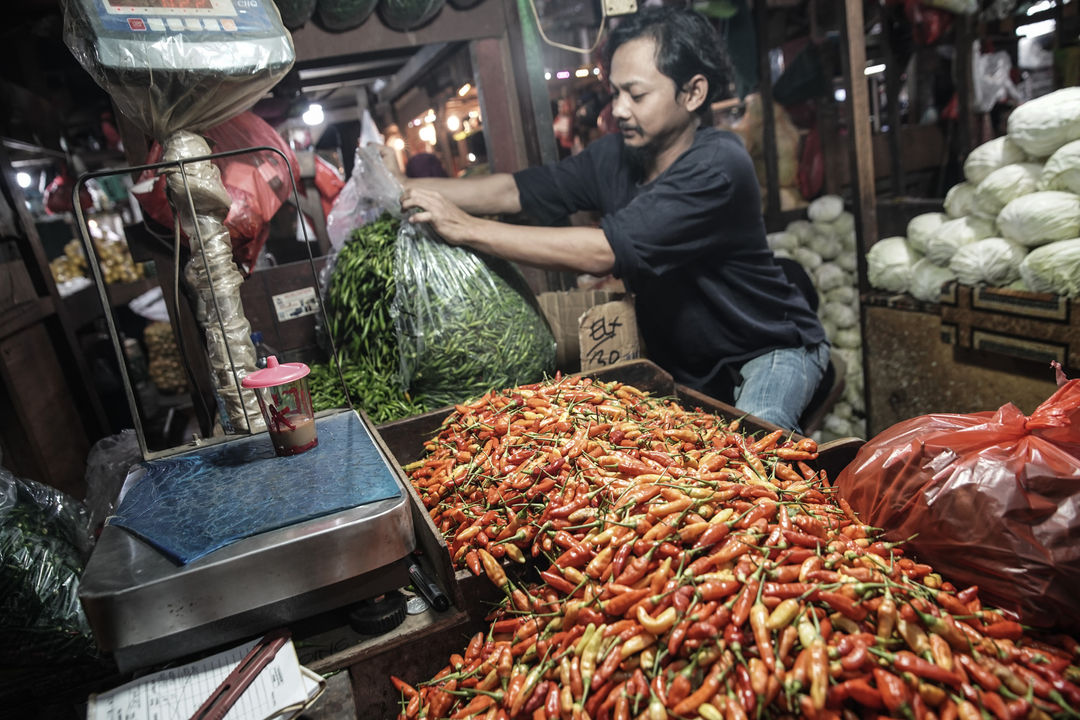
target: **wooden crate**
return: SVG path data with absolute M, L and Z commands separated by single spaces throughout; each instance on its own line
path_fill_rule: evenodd
M 952 283 L 942 295 L 941 314 L 941 335 L 944 342 L 960 347 L 1048 364 L 1055 360 L 1068 370 L 1080 369 L 1080 301 L 1055 295 L 987 287 L 974 287 Z

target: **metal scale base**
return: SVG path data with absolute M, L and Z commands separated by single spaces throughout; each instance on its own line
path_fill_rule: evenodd
M 111 652 L 123 672 L 196 653 L 360 601 L 409 583 L 406 566 L 398 561 L 412 553 L 416 542 L 409 500 L 399 472 L 357 414 L 349 411 L 316 419 L 320 445 L 304 454 L 277 459 L 265 433 L 139 464 L 128 476 L 127 491 L 114 517 L 104 529 L 82 576 L 79 595 L 100 649 Z

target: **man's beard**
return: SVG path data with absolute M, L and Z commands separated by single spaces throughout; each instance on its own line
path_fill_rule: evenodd
M 636 182 L 641 182 L 646 178 L 652 169 L 657 155 L 655 144 L 650 142 L 642 146 L 629 146 L 623 137 L 622 150 L 622 156 L 629 169 L 632 179 Z

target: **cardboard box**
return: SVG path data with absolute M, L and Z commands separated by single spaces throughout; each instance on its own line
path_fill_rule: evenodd
M 556 340 L 556 367 L 565 372 L 577 372 L 581 366 L 581 342 L 579 338 L 580 320 L 584 313 L 594 307 L 620 298 L 621 294 L 606 290 L 569 290 L 565 291 L 544 292 L 538 295 L 538 302 Z

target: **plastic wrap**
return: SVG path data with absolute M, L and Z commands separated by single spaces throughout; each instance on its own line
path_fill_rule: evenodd
M 327 233 L 334 249 L 339 250 L 349 239 L 352 231 L 369 223 L 377 218 L 385 211 L 383 207 L 369 192 L 364 183 L 365 172 L 358 171 L 364 164 L 358 148 L 354 161 L 355 170 L 335 199 L 326 220 Z
M 85 508 L 72 497 L 33 480 L 18 478 L 0 467 L 0 665 L 53 664 L 85 658 L 94 654 L 94 642 L 78 599 L 79 576 L 90 545 Z
M 186 42 L 184 33 L 162 34 L 154 42 L 154 50 L 162 65 L 150 68 L 143 59 L 122 45 L 114 44 L 122 56 L 104 63 L 94 27 L 78 8 L 79 0 L 65 0 L 64 40 L 80 64 L 109 95 L 122 113 L 159 142 L 177 130 L 197 131 L 218 125 L 251 107 L 289 71 L 295 58 L 291 35 L 282 27 L 276 5 L 264 3 L 270 25 L 268 33 L 256 41 L 236 42 L 223 32 L 221 42 Z
M 995 605 L 1018 612 L 1031 626 L 1080 631 L 1080 545 L 1075 541 L 1080 529 L 1080 379 L 1066 382 L 1028 417 L 1010 403 L 996 411 L 967 414 L 934 414 L 914 418 L 892 426 L 868 442 L 836 480 L 840 492 L 867 524 L 884 528 L 892 541 L 908 540 L 920 559 L 929 563 L 958 586 L 977 584 L 981 595 Z
M 182 231 L 188 235 L 192 256 L 185 269 L 185 278 L 197 293 L 196 316 L 205 331 L 212 383 L 225 408 L 225 418 L 234 430 L 256 432 L 266 428 L 255 394 L 249 390 L 238 394 L 237 385 L 242 378 L 255 370 L 255 351 L 250 339 L 251 327 L 243 311 L 238 289 L 243 279 L 232 259 L 232 244 L 224 223 L 231 201 L 216 166 L 206 160 L 185 164 L 186 179 L 177 166 L 163 171 L 172 197 L 187 200 L 190 191 L 191 202 L 180 202 L 177 207 Z M 171 162 L 211 154 L 205 139 L 191 133 L 176 132 L 164 142 L 163 160 Z
M 253 113 L 246 112 L 202 133 L 213 152 L 224 152 L 259 146 L 273 147 L 283 152 L 289 164 L 276 153 L 264 151 L 219 158 L 212 161 L 219 171 L 231 202 L 224 222 L 229 231 L 235 260 L 249 271 L 254 267 L 255 261 L 269 236 L 270 221 L 280 208 L 293 194 L 288 165 L 293 168 L 294 179 L 299 183 L 298 164 L 291 149 L 271 126 Z M 156 176 L 154 171 L 145 171 L 138 181 L 136 188 L 152 187 L 134 193 L 145 213 L 157 222 L 169 228 L 173 226 L 173 216 L 165 190 L 166 184 L 164 176 Z M 159 162 L 162 157 L 162 145 L 155 143 L 151 148 L 147 163 Z

